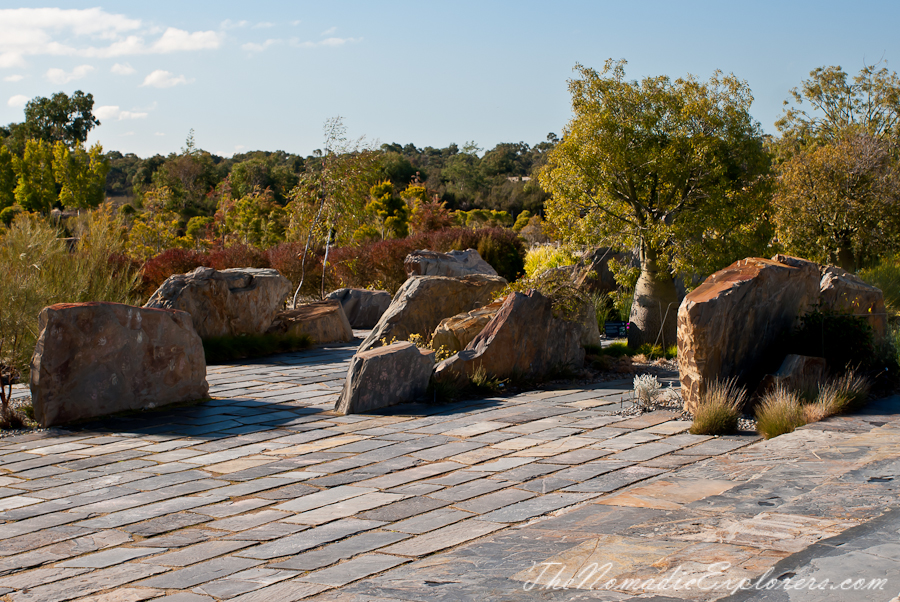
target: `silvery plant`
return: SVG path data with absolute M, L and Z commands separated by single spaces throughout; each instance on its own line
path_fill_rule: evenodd
M 636 376 L 633 383 L 635 396 L 639 405 L 646 407 L 653 405 L 663 390 L 656 376 L 645 374 Z

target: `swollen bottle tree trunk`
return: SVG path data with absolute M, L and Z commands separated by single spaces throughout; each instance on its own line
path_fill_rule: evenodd
M 664 348 L 676 343 L 676 319 L 679 302 L 674 279 L 664 262 L 660 262 L 658 253 L 642 251 L 641 272 L 635 288 L 635 293 L 630 316 L 630 325 L 628 331 L 628 346 L 635 348 L 645 343 L 660 345 Z

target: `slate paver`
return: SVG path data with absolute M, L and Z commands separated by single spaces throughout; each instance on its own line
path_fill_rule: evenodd
M 741 539 L 742 545 L 803 546 L 809 541 L 804 527 L 829 535 L 845 527 L 824 517 L 840 510 L 861 518 L 889 505 L 897 493 L 891 462 L 900 432 L 887 417 L 838 417 L 755 447 L 755 436 L 711 437 L 690 435 L 677 412 L 659 411 L 631 417 L 611 413 L 629 404 L 631 380 L 440 405 L 410 404 L 379 415 L 334 416 L 327 412 L 339 392 L 354 345 L 336 345 L 234 365 L 208 367 L 214 399 L 199 405 L 79 425 L 77 433 L 63 429 L 0 440 L 0 595 L 9 600 L 66 600 L 102 594 L 102 600 L 166 598 L 289 601 L 315 596 L 322 600 L 497 599 L 523 592 L 514 575 L 601 534 L 646 543 L 685 539 L 690 559 L 729 553 L 722 544 L 697 542 L 724 533 L 757 533 L 758 540 Z M 809 439 L 805 444 L 775 453 L 791 437 Z M 566 592 L 547 592 L 548 599 L 564 599 Z M 751 556 L 763 567 L 771 556 Z M 779 536 L 778 528 L 800 530 Z

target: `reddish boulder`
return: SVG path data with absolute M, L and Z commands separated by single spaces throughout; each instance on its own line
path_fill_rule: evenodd
M 792 330 L 803 312 L 817 301 L 820 276 L 815 264 L 786 265 L 777 261 L 758 258 L 749 258 L 738 261 L 711 276 L 696 289 L 687 295 L 679 308 L 677 321 L 678 360 L 685 410 L 693 411 L 708 383 L 718 379 L 737 377 L 740 383 L 754 386 L 762 376 L 760 367 L 763 359 L 772 352 L 772 346 L 783 334 Z
M 190 315 L 183 311 L 142 308 L 113 303 L 83 303 L 79 304 L 60 304 L 44 308 L 39 315 L 39 336 L 31 364 L 31 396 L 36 419 L 44 427 L 129 410 L 147 409 L 173 403 L 202 399 L 208 395 L 205 358 L 201 340 L 194 329 Z

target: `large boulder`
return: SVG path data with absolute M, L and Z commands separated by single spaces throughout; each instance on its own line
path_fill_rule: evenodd
M 351 326 L 344 312 L 340 302 L 333 300 L 325 300 L 299 306 L 294 309 L 277 313 L 269 330 L 270 333 L 277 333 L 297 336 L 303 334 L 309 335 L 318 344 L 337 342 L 348 342 L 354 339 Z
M 429 275 L 433 276 L 462 277 L 475 274 L 483 274 L 493 276 L 499 276 L 493 267 L 481 258 L 480 254 L 475 249 L 468 249 L 464 251 L 452 251 L 445 253 L 426 250 L 418 250 L 408 255 L 404 261 L 404 267 L 408 276 L 422 276 Z
M 866 318 L 872 328 L 876 341 L 884 340 L 887 334 L 887 316 L 884 301 L 883 292 L 878 288 L 866 283 L 855 275 L 835 266 L 823 266 L 807 260 L 784 255 L 776 255 L 773 259 L 781 263 L 797 267 L 802 266 L 817 270 L 820 275 L 818 302 L 822 308 L 842 313 L 848 313 Z
M 762 258 L 747 258 L 739 261 L 709 277 L 705 282 L 685 297 L 678 311 L 677 323 L 678 362 L 685 409 L 694 412 L 702 394 L 710 383 L 717 379 L 737 378 L 740 384 L 754 387 L 766 370 L 765 360 L 770 360 L 773 345 L 797 325 L 800 315 L 817 302 L 820 277 L 816 264 L 807 263 L 792 265 Z
M 434 365 L 434 351 L 419 348 L 412 343 L 401 341 L 393 344 L 356 354 L 352 359 L 341 395 L 335 406 L 335 411 L 342 415 L 366 412 L 401 403 L 412 401 L 424 395 L 428 387 Z
M 506 287 L 506 280 L 501 277 L 477 274 L 460 278 L 434 276 L 413 276 L 404 283 L 395 295 L 393 301 L 370 334 L 360 346 L 359 351 L 365 351 L 382 345 L 382 341 L 406 340 L 414 333 L 427 339 L 443 319 L 490 303 L 494 294 Z
M 200 267 L 191 272 L 169 277 L 151 297 L 145 307 L 152 308 L 178 309 L 190 313 L 197 332 L 202 338 L 265 333 L 270 327 L 277 312 L 291 292 L 291 282 L 274 269 L 235 268 L 218 271 L 212 268 Z
M 373 328 L 389 306 L 393 298 L 388 291 L 353 288 L 341 288 L 330 293 L 325 297 L 340 302 L 352 328 L 365 329 Z
M 826 373 L 827 365 L 825 358 L 800 355 L 794 354 L 789 354 L 785 358 L 777 372 L 765 375 L 756 390 L 756 395 L 761 396 L 779 386 L 797 390 L 809 389 L 814 390 L 824 379 Z
M 190 315 L 181 311 L 142 308 L 113 303 L 56 304 L 43 309 L 39 316 L 39 334 L 31 365 L 31 396 L 36 419 L 43 427 L 130 410 L 137 410 L 205 398 L 208 393 L 205 358 L 201 340 L 194 329 Z
M 466 383 L 477 370 L 483 369 L 486 374 L 500 378 L 519 377 L 541 377 L 565 367 L 580 368 L 583 364 L 585 352 L 581 344 L 583 326 L 579 323 L 554 317 L 551 300 L 532 289 L 527 293 L 510 292 L 494 317 L 465 349 L 440 363 L 435 370 L 435 380 L 460 384 Z
M 496 301 L 486 306 L 477 308 L 445 319 L 437 326 L 432 335 L 432 348 L 437 349 L 444 348 L 448 353 L 453 354 L 463 349 L 477 336 L 496 314 L 502 305 L 504 301 Z

